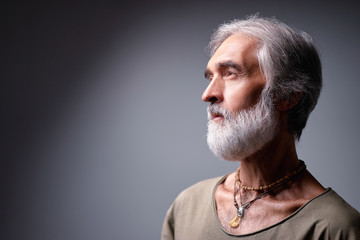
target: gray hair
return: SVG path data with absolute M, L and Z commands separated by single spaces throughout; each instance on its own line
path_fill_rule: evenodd
M 291 101 L 295 93 L 301 93 L 302 95 L 298 103 L 288 111 L 289 115 L 288 120 L 289 129 L 297 139 L 300 139 L 302 131 L 305 126 L 310 113 L 314 108 L 317 102 L 322 86 L 322 77 L 321 62 L 317 51 L 311 38 L 307 33 L 291 28 L 282 22 L 273 18 L 264 18 L 254 15 L 242 20 L 235 20 L 229 23 L 222 24 L 214 33 L 211 38 L 208 48 L 211 57 L 226 38 L 232 35 L 240 34 L 244 34 L 257 40 L 259 44 L 256 54 L 258 59 L 261 72 L 265 76 L 267 83 L 263 93 L 268 94 L 268 99 L 275 102 L 284 100 Z

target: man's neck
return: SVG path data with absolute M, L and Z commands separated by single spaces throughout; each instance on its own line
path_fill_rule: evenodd
M 284 133 L 286 134 L 282 134 L 269 143 L 261 150 L 251 156 L 241 160 L 240 177 L 242 184 L 247 186 L 256 188 L 262 186 L 270 184 L 279 179 L 283 177 L 293 170 L 299 165 L 299 161 L 297 156 L 294 137 L 290 134 Z

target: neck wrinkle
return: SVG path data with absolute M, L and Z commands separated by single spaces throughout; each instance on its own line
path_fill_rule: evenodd
M 276 137 L 273 141 L 266 145 L 263 149 L 252 156 L 246 158 L 241 160 L 240 175 L 240 180 L 242 184 L 251 187 L 257 188 L 261 186 L 265 186 L 272 183 L 278 179 L 283 177 L 293 170 L 298 166 L 299 162 L 296 152 L 295 146 L 295 142 L 293 136 L 284 136 Z

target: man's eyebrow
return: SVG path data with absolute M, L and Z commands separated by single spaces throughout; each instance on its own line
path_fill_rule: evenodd
M 222 68 L 231 67 L 235 69 L 239 72 L 241 73 L 245 72 L 245 69 L 243 68 L 239 65 L 231 61 L 224 61 L 226 62 L 221 62 L 217 64 L 216 65 L 217 68 Z M 212 74 L 212 72 L 208 69 L 207 68 L 204 72 L 204 74 L 205 78 L 209 79 L 209 78 Z
M 242 72 L 245 70 L 239 65 L 231 61 L 227 61 L 225 62 L 221 62 L 217 64 L 219 68 L 220 66 L 220 68 L 227 67 L 231 67 L 236 69 L 237 71 Z

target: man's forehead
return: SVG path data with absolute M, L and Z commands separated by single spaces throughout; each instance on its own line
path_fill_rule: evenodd
M 227 62 L 234 62 L 240 65 L 245 65 L 255 61 L 257 64 L 256 51 L 258 44 L 258 42 L 254 39 L 244 34 L 235 34 L 237 35 L 232 35 L 225 40 L 219 47 L 214 54 L 210 59 L 208 63 L 207 68 L 211 68 L 218 67 L 220 63 Z

